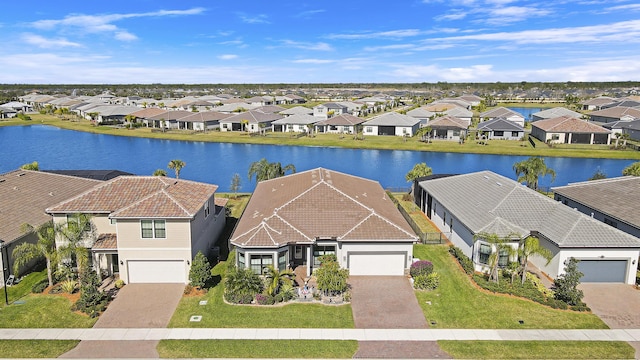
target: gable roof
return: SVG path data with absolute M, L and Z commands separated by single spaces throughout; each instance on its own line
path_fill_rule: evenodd
M 223 113 L 216 111 L 204 111 L 202 112 L 196 112 L 186 116 L 179 118 L 180 121 L 197 122 L 209 121 L 213 121 L 225 119 L 231 116 L 230 114 Z
M 285 115 L 307 114 L 313 114 L 313 109 L 308 108 L 303 106 L 297 106 L 290 108 L 279 112 L 280 114 Z
M 412 127 L 420 123 L 419 119 L 406 115 L 401 114 L 396 112 L 389 112 L 373 118 L 369 120 L 364 123 L 365 125 L 382 126 L 405 126 Z
M 591 117 L 603 117 L 617 119 L 627 116 L 636 118 L 640 118 L 640 109 L 633 108 L 629 107 L 625 107 L 615 106 L 617 107 L 612 107 L 592 112 L 588 115 Z
M 225 119 L 224 118 L 224 122 L 231 123 L 240 123 L 244 120 L 246 120 L 250 123 L 258 123 L 274 121 L 275 120 L 282 119 L 283 117 L 282 115 L 275 113 L 264 113 L 260 111 L 256 110 L 251 110 L 249 111 L 243 112 L 229 117 Z
M 539 120 L 531 123 L 532 127 L 538 128 L 546 132 L 569 133 L 610 133 L 610 131 L 602 127 L 589 122 L 585 120 L 583 120 L 569 116 L 561 116 L 561 117 Z
M 574 183 L 564 186 L 551 188 L 555 193 L 567 198 L 571 199 L 586 206 L 599 211 L 609 216 L 640 228 L 640 211 L 638 211 L 638 204 L 640 204 L 640 177 L 628 176 L 614 178 Z
M 116 177 L 126 175 L 134 175 L 134 174 L 118 170 L 40 170 L 43 172 L 72 176 L 103 181 L 110 180 Z
M 563 107 L 557 107 L 549 109 L 543 110 L 532 114 L 533 117 L 543 118 L 545 119 L 549 118 L 553 118 L 563 116 L 569 116 L 577 118 L 581 118 L 582 114 Z
M 46 210 L 49 214 L 62 213 L 95 213 L 110 214 L 110 218 L 193 218 L 197 212 L 210 197 L 218 190 L 216 185 L 202 183 L 159 176 L 121 176 L 99 185 L 85 192 L 51 207 Z
M 435 128 L 448 128 L 467 129 L 467 123 L 461 119 L 450 115 L 446 115 L 434 119 L 428 122 L 428 126 Z
M 522 236 L 527 236 L 531 232 L 536 232 L 562 248 L 581 247 L 601 247 L 640 248 L 640 239 L 625 233 L 566 206 L 561 203 L 522 185 L 513 180 L 489 171 L 479 172 L 420 182 L 419 185 L 437 200 L 455 217 L 475 234 L 488 230 L 496 233 L 500 236 L 507 236 L 512 229 L 521 229 L 517 232 Z
M 297 114 L 282 118 L 272 122 L 272 124 L 276 125 L 295 124 L 300 124 L 304 125 L 316 123 L 322 119 L 308 114 Z
M 131 113 L 130 115 L 132 115 L 138 118 L 146 118 L 150 117 L 166 112 L 166 110 L 158 108 L 151 107 L 149 108 L 145 108 Z
M 27 223 L 37 227 L 52 219 L 45 211 L 46 208 L 85 191 L 103 182 L 102 181 L 38 171 L 34 171 L 18 169 L 0 175 L 0 239 L 6 242 L 10 242 L 22 236 L 21 225 Z
M 377 182 L 322 168 L 315 169 L 266 181 L 259 182 L 231 238 L 231 244 L 243 247 L 279 247 L 291 243 L 312 243 L 318 238 L 334 238 L 340 241 L 369 242 L 414 242 L 417 237 L 382 188 Z
M 321 126 L 326 125 L 349 126 L 360 124 L 366 121 L 366 119 L 357 117 L 349 114 L 341 114 L 318 122 L 315 124 Z
M 521 132 L 524 131 L 524 128 L 518 124 L 503 118 L 498 117 L 479 123 L 476 130 L 483 131 L 481 130 L 490 131 L 517 131 Z
M 484 117 L 491 118 L 500 117 L 504 118 L 517 117 L 524 119 L 524 116 L 519 113 L 505 107 L 497 107 L 497 108 L 486 111 L 480 114 L 480 118 L 486 118 Z

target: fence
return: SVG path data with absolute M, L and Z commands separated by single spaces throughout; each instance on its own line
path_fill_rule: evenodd
M 441 244 L 446 241 L 447 237 L 444 233 L 438 232 L 433 232 L 427 233 L 422 231 L 418 225 L 407 211 L 402 206 L 396 199 L 392 197 L 392 198 L 398 209 L 402 215 L 411 227 L 418 237 L 420 242 L 423 244 Z

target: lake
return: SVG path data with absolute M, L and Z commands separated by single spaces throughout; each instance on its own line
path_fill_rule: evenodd
M 532 114 L 545 110 L 547 108 L 537 108 L 517 107 L 508 107 L 508 109 L 512 110 L 521 114 L 525 118 L 525 122 L 530 122 L 532 119 Z
M 490 170 L 514 179 L 513 164 L 528 157 L 525 156 L 491 155 L 384 150 L 362 150 L 335 148 L 195 142 L 127 137 L 87 133 L 40 125 L 0 127 L 0 173 L 14 170 L 23 164 L 38 161 L 42 169 L 116 169 L 140 175 L 151 175 L 157 168 L 165 169 L 171 177 L 174 172 L 166 167 L 171 159 L 180 159 L 187 164 L 181 171 L 181 178 L 217 184 L 221 191 L 228 191 L 234 172 L 242 176 L 242 192 L 252 192 L 256 181 L 249 182 L 247 175 L 250 164 L 264 157 L 271 162 L 280 161 L 283 165 L 294 164 L 299 171 L 322 167 L 379 181 L 384 188 L 409 187 L 403 176 L 417 163 L 424 162 L 433 168 L 434 173 L 466 173 L 484 170 Z M 552 184 L 549 178 L 540 179 L 540 187 L 565 185 L 570 182 L 585 181 L 599 169 L 610 177 L 620 176 L 623 168 L 635 161 L 629 160 L 574 158 L 545 158 L 546 165 L 555 170 L 558 176 Z

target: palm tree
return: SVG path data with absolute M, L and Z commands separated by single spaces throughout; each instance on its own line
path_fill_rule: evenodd
M 432 131 L 432 128 L 429 126 L 425 126 L 420 128 L 416 131 L 416 135 L 419 136 L 422 141 L 424 141 L 426 135 L 429 139 Z
M 241 124 L 242 126 L 244 131 L 248 132 L 248 128 L 249 120 L 245 119 L 243 119 L 241 120 Z
M 547 167 L 544 161 L 541 157 L 530 157 L 529 159 L 518 162 L 513 165 L 513 168 L 516 173 L 518 182 L 525 183 L 530 188 L 534 190 L 538 190 L 538 183 L 539 177 L 549 175 L 551 176 L 551 182 L 555 179 L 556 174 L 554 170 Z
M 85 214 L 72 214 L 64 225 L 58 227 L 58 231 L 62 236 L 65 241 L 65 245 L 58 247 L 58 252 L 61 262 L 65 262 L 67 270 L 73 267 L 73 259 L 75 259 L 78 269 L 86 269 L 89 259 L 88 249 L 92 246 L 95 234 L 95 229 L 92 223 L 90 216 Z M 81 270 L 78 274 L 79 282 L 82 283 L 84 275 Z M 61 260 L 66 259 L 67 261 Z
M 167 176 L 167 174 L 166 170 L 162 169 L 156 169 L 153 173 L 152 175 L 155 176 Z
M 314 137 L 314 124 L 307 124 L 306 126 L 308 131 L 307 132 L 309 137 Z
M 519 235 L 514 233 L 501 237 L 494 233 L 481 232 L 473 236 L 475 240 L 481 240 L 489 244 L 492 252 L 489 257 L 488 265 L 490 269 L 489 276 L 490 279 L 497 283 L 499 282 L 499 275 L 500 257 L 505 255 L 509 258 L 517 254 L 517 250 L 510 246 Z
M 291 284 L 293 279 L 295 275 L 292 270 L 286 270 L 280 271 L 272 266 L 269 266 L 266 270 L 264 275 L 267 281 L 266 284 L 266 291 L 268 295 L 273 296 L 277 295 L 282 287 L 286 284 Z
M 34 259 L 44 257 L 46 261 L 48 282 L 49 287 L 53 285 L 53 275 L 52 277 L 53 268 L 57 261 L 57 253 L 55 241 L 56 239 L 56 226 L 50 221 L 36 228 L 31 225 L 26 223 L 21 226 L 23 232 L 28 233 L 35 232 L 39 240 L 35 244 L 31 243 L 25 242 L 15 247 L 12 253 L 14 260 L 14 273 L 18 274 L 21 267 L 25 265 Z
M 182 168 L 186 166 L 186 163 L 181 160 L 177 159 L 173 159 L 175 160 L 171 160 L 168 164 L 168 168 L 172 169 L 175 171 L 176 179 L 179 179 L 179 175 Z
M 529 258 L 536 255 L 543 257 L 547 261 L 547 265 L 553 257 L 551 252 L 547 249 L 541 246 L 538 239 L 531 236 L 529 236 L 522 241 L 518 250 L 518 254 L 520 259 L 522 274 L 522 284 L 524 284 L 526 279 L 527 266 Z
M 272 179 L 286 175 L 286 171 L 296 172 L 295 165 L 289 164 L 283 167 L 280 162 L 274 162 L 272 163 L 268 162 L 266 158 L 262 158 L 262 159 L 251 164 L 248 173 L 249 181 L 255 176 L 257 182 Z

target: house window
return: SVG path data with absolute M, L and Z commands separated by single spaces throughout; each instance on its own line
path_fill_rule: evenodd
M 287 262 L 287 251 L 283 251 L 278 253 L 278 267 L 279 271 L 283 271 L 286 270 Z
M 112 218 L 110 220 L 110 224 L 112 225 L 116 225 L 117 221 L 116 219 Z
M 505 267 L 508 265 L 509 259 L 509 255 L 508 250 L 504 249 L 500 249 L 499 253 L 498 264 L 499 267 Z
M 227 123 L 223 123 L 222 127 L 224 128 L 222 129 L 227 129 L 228 127 L 227 126 L 228 124 Z
M 371 133 L 373 132 L 372 127 L 366 127 L 366 131 L 367 133 Z
M 517 137 L 519 136 L 519 132 L 515 131 L 512 131 L 511 134 L 512 137 Z
M 552 134 L 551 139 L 552 140 L 559 140 L 559 134 Z
M 273 265 L 273 259 L 272 255 L 250 255 L 250 267 L 253 272 L 257 274 L 263 274 L 266 268 Z
M 492 252 L 491 246 L 487 244 L 480 244 L 479 253 L 479 263 L 484 264 L 488 264 L 489 262 L 489 258 Z
M 453 130 L 452 132 L 452 136 L 460 136 L 460 130 Z
M 294 251 L 295 249 L 295 251 L 294 255 L 295 259 L 302 259 L 303 257 L 303 247 L 299 245 L 296 245 Z
M 207 200 L 204 205 L 204 215 L 206 219 L 210 213 L 210 211 L 209 200 Z
M 245 254 L 240 252 L 238 254 L 238 268 L 240 269 L 244 269 L 245 267 Z
M 449 224 L 450 232 L 452 232 L 453 224 L 453 218 L 451 215 Z
M 500 137 L 504 136 L 504 131 L 494 131 L 494 136 L 499 137 Z
M 335 247 L 334 245 L 323 246 L 321 245 L 314 246 L 313 262 L 313 266 L 315 267 L 319 267 L 320 265 L 320 257 L 324 255 L 332 254 L 334 255 L 336 254 Z
M 617 222 L 608 218 L 605 217 L 604 219 L 604 223 L 609 225 L 615 228 L 617 228 Z
M 141 220 L 142 238 L 166 238 L 165 220 Z

